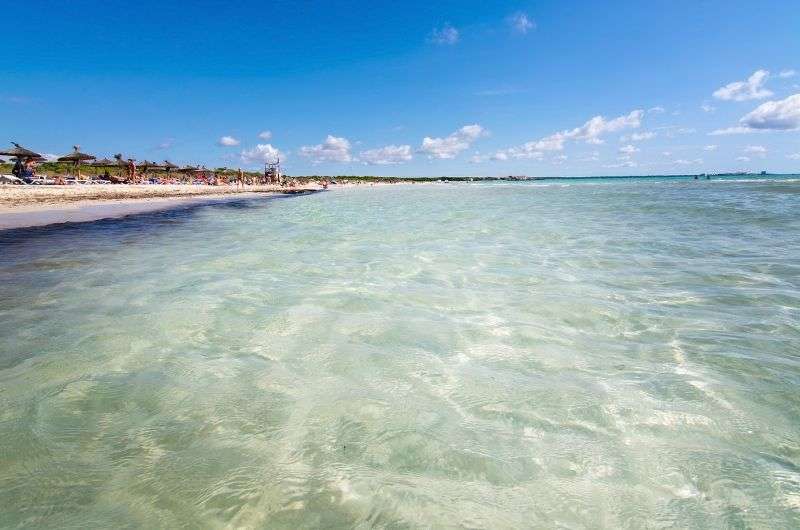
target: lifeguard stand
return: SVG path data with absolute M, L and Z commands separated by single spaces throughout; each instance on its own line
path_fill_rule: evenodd
M 268 183 L 280 183 L 282 175 L 280 162 L 280 158 L 278 157 L 276 162 L 272 163 L 265 163 L 265 178 Z

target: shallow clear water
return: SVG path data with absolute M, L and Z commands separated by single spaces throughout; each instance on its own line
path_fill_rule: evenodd
M 787 528 L 800 526 L 800 182 L 678 182 L 468 185 L 424 185 L 341 190 L 287 199 L 255 199 L 92 223 L 0 233 L 0 527 L 341 527 Z

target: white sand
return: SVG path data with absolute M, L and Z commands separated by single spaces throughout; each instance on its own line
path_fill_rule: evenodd
M 234 186 L 150 185 L 105 185 L 39 186 L 9 186 L 0 186 L 0 229 L 27 227 L 69 222 L 82 222 L 148 212 L 201 203 L 242 198 L 259 195 L 277 195 L 289 192 L 316 191 L 318 187 L 312 186 L 287 190 L 272 186 L 249 186 L 238 189 Z

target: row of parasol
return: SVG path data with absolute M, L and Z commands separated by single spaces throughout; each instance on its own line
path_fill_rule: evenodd
M 59 162 L 70 162 L 75 165 L 78 178 L 80 178 L 80 167 L 83 162 L 95 161 L 88 164 L 93 167 L 103 168 L 120 167 L 126 167 L 136 159 L 124 159 L 121 154 L 114 155 L 114 160 L 106 158 L 97 159 L 92 155 L 80 152 L 80 146 L 75 145 L 72 152 L 56 159 Z M 162 163 L 145 160 L 138 163 L 138 167 L 144 172 L 151 170 L 163 170 L 167 172 L 174 170 L 186 173 L 207 171 L 206 167 L 190 166 L 181 167 L 166 160 Z M 40 162 L 48 160 L 40 154 L 26 148 L 15 142 L 11 142 L 14 147 L 0 151 L 0 156 L 8 156 L 20 160 L 32 160 Z

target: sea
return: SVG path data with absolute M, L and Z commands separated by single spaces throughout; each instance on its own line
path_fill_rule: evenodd
M 800 176 L 767 177 L 607 179 L 362 186 L 291 197 L 251 197 L 104 220 L 0 231 L 0 528 L 800 528 Z

